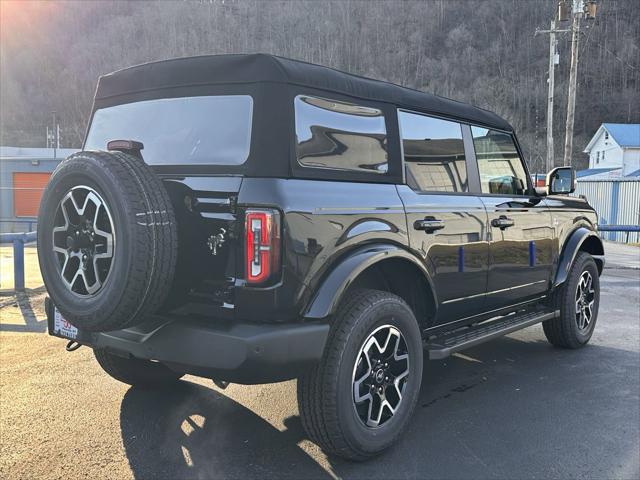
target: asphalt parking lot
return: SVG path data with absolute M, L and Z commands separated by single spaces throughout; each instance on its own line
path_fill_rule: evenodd
M 87 347 L 70 354 L 64 351 L 64 342 L 47 336 L 42 308 L 43 289 L 32 290 L 29 298 L 0 297 L 0 479 L 36 478 L 368 478 L 498 478 L 521 479 L 546 478 L 640 478 L 640 248 L 616 249 L 602 279 L 602 298 L 597 328 L 589 347 L 574 352 L 552 348 L 546 341 L 539 325 L 464 352 L 446 360 L 426 364 L 420 401 L 410 430 L 392 451 L 367 463 L 352 463 L 326 456 L 304 436 L 295 399 L 295 381 L 265 386 L 231 386 L 223 392 L 206 380 L 189 377 L 173 390 L 155 391 L 132 388 L 114 381 L 101 371 Z

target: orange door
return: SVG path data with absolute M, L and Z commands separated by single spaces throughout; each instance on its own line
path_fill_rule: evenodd
M 49 180 L 51 173 L 29 172 L 13 172 L 14 201 L 14 215 L 17 217 L 36 217 L 38 214 L 38 210 L 42 194 L 45 187 Z

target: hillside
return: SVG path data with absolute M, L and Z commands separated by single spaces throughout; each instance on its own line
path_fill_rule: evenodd
M 4 145 L 43 146 L 46 126 L 51 124 L 51 111 L 56 111 L 60 119 L 64 146 L 77 147 L 81 144 L 98 76 L 129 65 L 170 57 L 217 53 L 266 52 L 314 62 L 428 91 L 488 108 L 507 118 L 516 127 L 533 171 L 543 171 L 545 153 L 548 35 L 534 35 L 536 27 L 547 28 L 557 2 L 548 0 L 490 0 L 478 1 L 434 0 L 426 2 L 390 1 L 289 2 L 278 1 L 223 1 L 145 2 L 0 2 L 0 143 Z M 640 122 L 640 9 L 634 0 L 600 0 L 597 19 L 582 28 L 574 148 L 578 166 L 585 164 L 582 149 L 601 122 Z M 556 154 L 559 160 L 563 151 L 567 82 L 569 66 L 569 35 L 559 37 L 560 63 L 556 71 Z

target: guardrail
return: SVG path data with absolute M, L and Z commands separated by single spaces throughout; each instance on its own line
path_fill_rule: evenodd
M 25 287 L 24 247 L 24 244 L 36 241 L 36 231 L 25 233 L 4 233 L 0 234 L 0 244 L 13 244 L 14 278 L 14 289 L 19 292 L 24 291 Z M 627 242 L 629 233 L 634 232 L 640 232 L 640 225 L 598 225 L 598 231 L 602 232 L 607 231 L 618 231 L 627 233 Z
M 35 225 L 36 227 L 38 221 L 36 217 L 26 217 L 24 218 L 0 218 L 0 225 L 5 224 L 25 224 L 28 231 L 32 231 Z M 12 230 L 10 227 L 8 230 Z M 24 226 L 20 228 L 25 228 Z
M 598 231 L 603 232 L 607 231 L 626 232 L 626 241 L 628 244 L 629 238 L 629 234 L 633 232 L 640 232 L 640 225 L 611 225 L 603 224 L 605 225 L 598 224 Z
M 14 281 L 14 287 L 15 291 L 20 292 L 24 291 L 25 287 L 24 244 L 36 241 L 36 231 L 25 233 L 4 233 L 0 234 L 0 244 L 13 244 Z

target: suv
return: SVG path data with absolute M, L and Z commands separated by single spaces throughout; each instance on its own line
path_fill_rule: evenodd
M 545 189 L 534 189 L 512 126 L 492 112 L 433 95 L 307 63 L 261 54 L 182 58 L 131 67 L 100 78 L 82 152 L 70 156 L 57 167 L 44 193 L 38 223 L 39 262 L 50 299 L 47 304 L 49 334 L 69 339 L 68 351 L 83 345 L 91 347 L 100 366 L 111 376 L 130 385 L 168 385 L 187 373 L 209 378 L 224 389 L 228 382 L 251 384 L 296 379 L 301 420 L 311 439 L 328 452 L 353 459 L 369 458 L 393 444 L 408 425 L 420 392 L 424 357 L 436 359 L 542 321 L 547 340 L 559 347 L 578 348 L 588 343 L 596 324 L 604 250 L 597 233 L 597 216 L 584 199 L 567 196 L 574 190 L 575 177 L 570 167 L 550 171 Z

